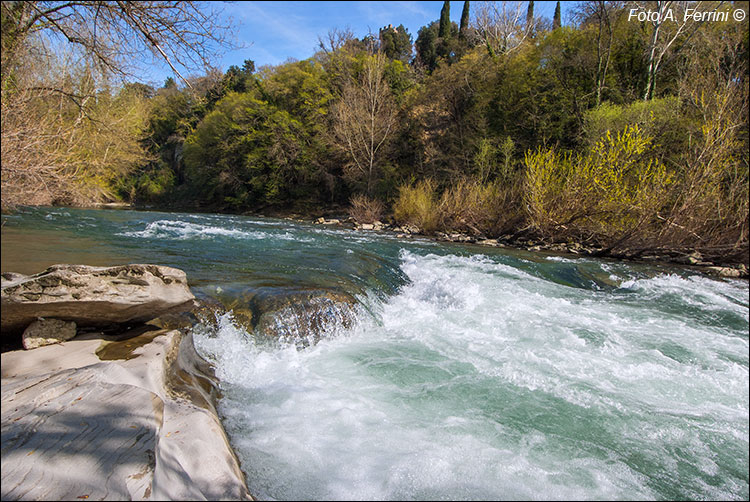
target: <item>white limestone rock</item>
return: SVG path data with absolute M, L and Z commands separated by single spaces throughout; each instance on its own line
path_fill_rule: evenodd
M 3 282 L 1 296 L 1 328 L 3 333 L 21 332 L 37 318 L 52 318 L 75 322 L 79 326 L 102 326 L 113 323 L 144 322 L 163 314 L 191 308 L 194 297 L 189 290 L 185 273 L 175 268 L 153 265 L 134 264 L 114 267 L 95 267 L 79 265 L 55 265 L 40 273 L 23 278 L 14 277 L 11 281 Z
M 237 459 L 230 447 L 206 387 L 206 376 L 198 375 L 192 339 L 175 330 L 160 330 L 121 342 L 103 342 L 89 334 L 61 344 L 46 346 L 30 351 L 15 351 L 2 353 L 1 418 L 1 439 L 2 443 L 0 499 L 8 500 L 251 500 Z

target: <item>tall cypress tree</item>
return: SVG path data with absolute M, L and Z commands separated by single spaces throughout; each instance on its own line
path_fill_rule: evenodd
M 450 4 L 449 0 L 444 0 L 444 4 L 441 10 L 441 14 L 440 19 L 438 36 L 441 38 L 449 38 L 451 34 L 450 17 Z
M 468 29 L 469 21 L 469 10 L 470 12 L 469 4 L 469 0 L 466 0 L 464 3 L 461 18 L 460 20 L 459 37 L 460 40 L 465 41 Z
M 553 30 L 561 27 L 561 12 L 560 1 L 557 1 L 556 6 L 553 17 Z
M 534 2 L 533 0 L 529 0 L 528 5 L 526 20 L 526 23 L 527 29 L 533 24 L 534 14 Z

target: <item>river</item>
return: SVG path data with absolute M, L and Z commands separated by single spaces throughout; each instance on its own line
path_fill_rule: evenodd
M 197 350 L 214 365 L 223 392 L 218 409 L 253 494 L 262 499 L 399 499 L 403 500 L 488 499 L 748 499 L 749 365 L 748 336 L 750 313 L 747 281 L 710 278 L 681 268 L 434 242 L 274 219 L 224 215 L 56 208 L 26 208 L 2 218 L 2 272 L 35 273 L 54 263 L 114 264 L 153 263 L 178 267 L 187 273 L 192 291 L 200 298 L 214 298 L 226 303 L 253 295 L 314 290 L 342 292 L 357 299 L 355 323 L 328 323 L 310 344 L 288 338 L 272 344 L 238 322 L 231 311 L 192 327 Z

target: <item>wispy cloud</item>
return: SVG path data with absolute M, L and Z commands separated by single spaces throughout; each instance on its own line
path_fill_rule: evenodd
M 403 24 L 416 39 L 418 28 L 438 18 L 442 2 L 429 2 L 407 1 L 383 2 L 376 1 L 348 2 L 321 1 L 313 2 L 255 1 L 226 3 L 224 7 L 225 15 L 238 26 L 238 43 L 245 45 L 243 49 L 226 54 L 222 62 L 225 70 L 231 64 L 239 65 L 246 59 L 254 59 L 257 66 L 282 63 L 289 58 L 304 59 L 313 55 L 317 48 L 319 36 L 324 36 L 330 29 L 350 27 L 356 37 L 363 37 L 370 31 L 377 33 L 378 29 L 388 24 L 398 25 Z M 462 2 L 452 2 L 458 5 Z
M 314 29 L 305 17 L 297 14 L 283 2 L 243 2 L 241 5 L 243 9 L 243 19 L 245 26 L 246 36 L 260 40 L 268 40 L 284 46 L 294 46 L 304 44 L 315 38 L 316 34 Z

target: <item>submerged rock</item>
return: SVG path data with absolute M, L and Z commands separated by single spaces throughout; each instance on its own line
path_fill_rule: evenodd
M 30 324 L 23 333 L 22 338 L 23 348 L 30 349 L 61 342 L 69 340 L 75 337 L 77 332 L 76 323 L 71 321 L 69 322 L 56 319 L 38 319 Z
M 300 346 L 306 346 L 318 342 L 320 338 L 333 333 L 337 330 L 350 328 L 355 322 L 357 300 L 351 295 L 339 291 L 318 289 L 306 290 L 294 290 L 274 288 L 260 288 L 251 290 L 233 299 L 223 299 L 224 309 L 233 313 L 234 320 L 248 331 L 259 337 L 271 340 L 280 340 Z
M 354 298 L 343 293 L 330 291 L 310 291 L 268 298 L 256 299 L 255 308 L 260 314 L 255 328 L 257 333 L 270 337 L 277 338 L 290 342 L 298 342 L 305 346 L 317 342 L 321 337 L 334 331 L 339 328 L 350 328 L 353 324 L 355 317 L 354 306 L 356 302 Z
M 165 313 L 184 310 L 190 307 L 194 298 L 188 287 L 185 273 L 178 269 L 162 266 L 137 264 L 112 267 L 95 267 L 80 265 L 55 265 L 40 273 L 30 276 L 10 275 L 2 282 L 2 317 L 1 326 L 2 332 L 20 332 L 38 318 L 52 318 L 75 322 L 80 326 L 102 326 L 114 323 L 137 322 L 147 321 Z

